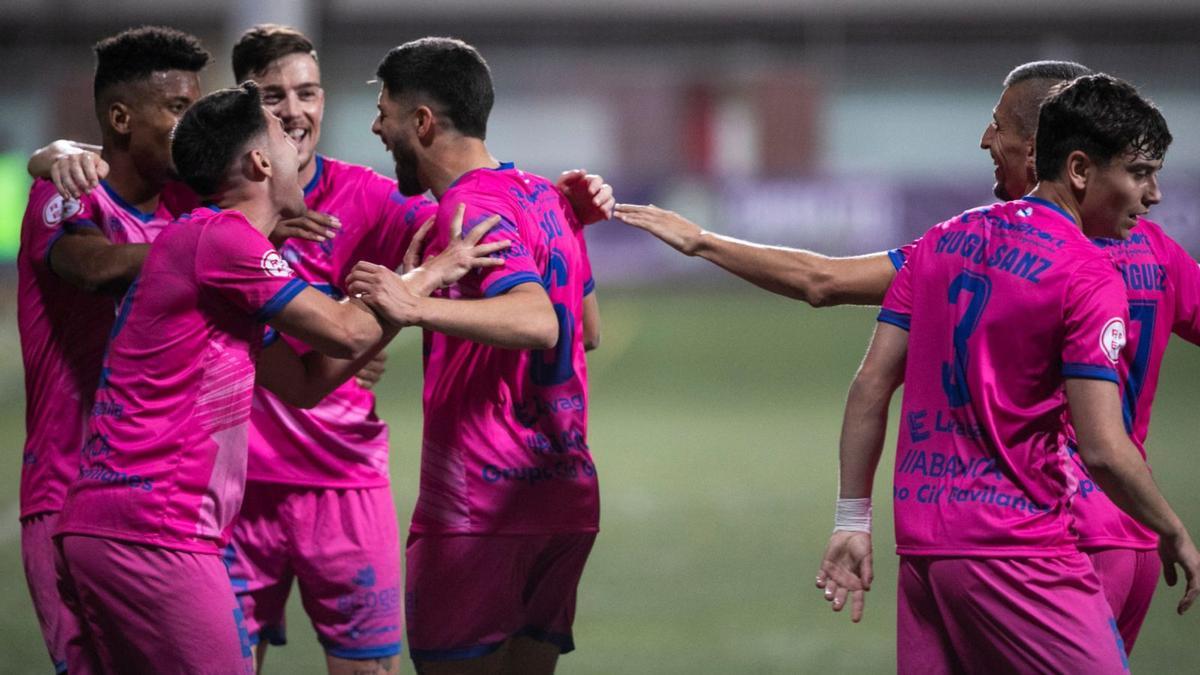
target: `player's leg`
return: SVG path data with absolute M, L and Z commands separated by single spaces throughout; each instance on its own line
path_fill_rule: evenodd
M 105 673 L 253 673 L 252 648 L 224 566 L 218 556 L 129 544 L 107 539 L 82 536 L 68 536 L 62 539 L 63 564 L 77 592 L 84 622 Z
M 1151 603 L 1161 571 L 1161 561 L 1156 551 L 1142 551 L 1127 549 L 1105 549 L 1091 552 L 1088 555 L 1104 589 L 1105 596 L 1116 620 L 1127 654 L 1131 653 Z
M 295 569 L 305 609 L 325 650 L 329 672 L 334 675 L 371 673 L 398 674 L 402 638 L 404 634 L 398 525 L 390 486 L 357 489 L 292 489 L 287 524 L 290 538 L 295 542 Z
M 1060 557 L 991 559 L 949 558 L 937 559 L 930 563 L 929 581 L 932 594 L 940 608 L 954 652 L 968 672 L 1009 673 L 1074 672 L 1119 675 L 1128 672 L 1128 664 L 1116 623 L 1089 560 L 1082 552 Z
M 405 606 L 410 655 L 419 673 L 436 675 L 491 673 L 504 674 L 508 672 L 508 641 L 526 625 L 522 596 L 537 554 L 549 537 L 538 536 L 434 535 L 410 534 L 406 548 Z
M 60 541 L 54 540 L 55 549 L 54 564 L 58 594 L 77 627 L 77 634 L 65 644 L 66 671 L 76 675 L 89 675 L 103 672 L 96 647 L 87 622 L 84 618 L 84 610 L 74 580 L 69 571 Z
M 222 553 L 230 581 L 242 611 L 249 638 L 255 649 L 256 670 L 262 671 L 269 645 L 286 645 L 285 607 L 294 578 L 292 544 L 283 522 L 284 515 L 289 505 L 286 499 L 287 491 L 279 486 L 251 482 L 246 484 L 242 506 L 232 526 L 230 543 Z
M 901 557 L 899 565 L 897 615 L 897 672 L 901 675 L 951 675 L 965 672 L 955 655 L 940 609 L 935 601 L 929 585 L 928 570 L 933 558 Z
M 59 591 L 56 570 L 56 547 L 51 535 L 56 527 L 58 519 L 58 513 L 45 513 L 21 520 L 21 557 L 31 598 L 42 634 L 56 673 L 66 672 L 68 643 L 80 639 L 80 627 L 77 619 L 65 603 Z
M 595 533 L 557 534 L 550 537 L 534 562 L 525 586 L 524 596 L 526 624 L 510 642 L 509 651 L 510 672 L 533 675 L 547 675 L 554 672 L 558 657 L 574 650 L 573 629 L 578 585 L 595 539 Z

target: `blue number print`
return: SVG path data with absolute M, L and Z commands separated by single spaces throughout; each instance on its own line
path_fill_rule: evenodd
M 574 332 L 574 317 L 564 303 L 553 303 L 558 323 L 558 340 L 555 348 L 548 350 L 534 350 L 531 355 L 530 375 L 533 382 L 540 386 L 549 386 L 561 384 L 574 376 L 572 347 Z M 552 288 L 560 288 L 566 285 L 569 277 L 566 260 L 558 250 L 552 250 L 548 266 L 542 282 L 548 291 Z
M 1142 391 L 1147 364 L 1150 356 L 1157 313 L 1157 302 L 1152 300 L 1131 300 L 1129 307 L 1131 323 L 1137 323 L 1137 348 L 1126 379 L 1122 398 L 1125 427 L 1128 433 L 1132 433 L 1136 410 L 1136 405 Z
M 958 275 L 950 285 L 948 291 L 948 303 L 957 304 L 960 296 L 964 291 L 971 294 L 970 300 L 953 332 L 953 363 L 942 362 L 942 380 L 943 388 L 948 398 L 950 407 L 961 407 L 971 401 L 967 380 L 966 368 L 968 356 L 968 340 L 977 327 L 980 317 L 990 298 L 991 282 L 986 276 L 964 271 Z

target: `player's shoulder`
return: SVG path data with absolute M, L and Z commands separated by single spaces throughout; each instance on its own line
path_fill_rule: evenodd
M 317 173 L 314 177 L 314 181 L 327 180 L 332 183 L 338 183 L 350 181 L 395 185 L 395 181 L 384 176 L 367 166 L 349 162 L 328 156 L 317 154 L 314 159 L 317 164 Z

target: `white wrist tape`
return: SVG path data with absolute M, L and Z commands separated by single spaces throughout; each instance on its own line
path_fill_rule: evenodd
M 846 531 L 871 533 L 871 516 L 872 510 L 870 498 L 845 499 L 838 498 L 836 506 L 834 531 Z

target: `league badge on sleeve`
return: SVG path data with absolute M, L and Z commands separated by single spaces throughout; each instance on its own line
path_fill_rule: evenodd
M 1102 330 L 1100 337 L 1100 345 L 1108 359 L 1114 364 L 1119 361 L 1120 353 L 1126 342 L 1126 331 L 1125 322 L 1120 317 L 1114 317 L 1107 322 Z
M 272 249 L 265 252 L 261 259 L 261 267 L 268 275 L 276 277 L 285 277 L 292 276 L 292 271 L 290 266 L 276 250 Z
M 46 225 L 51 228 L 55 227 L 64 220 L 70 218 L 79 213 L 82 209 L 81 203 L 77 199 L 66 200 L 60 195 L 56 194 L 45 206 L 43 210 L 43 219 Z

